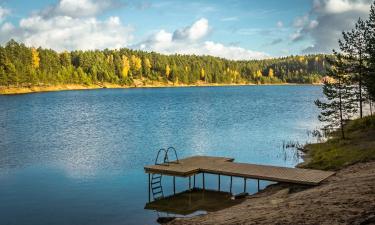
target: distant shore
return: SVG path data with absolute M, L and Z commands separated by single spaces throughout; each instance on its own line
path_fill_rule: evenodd
M 308 84 L 286 83 L 265 84 L 243 83 L 207 83 L 201 82 L 193 84 L 178 84 L 157 82 L 144 84 L 141 82 L 136 82 L 132 85 L 121 85 L 108 83 L 87 85 L 75 84 L 48 85 L 23 86 L 21 87 L 9 86 L 11 87 L 4 86 L 0 86 L 0 95 L 9 95 L 24 94 L 42 92 L 64 91 L 71 90 L 84 90 L 97 89 L 116 88 L 120 89 L 133 88 L 151 88 L 184 87 L 204 87 L 227 86 L 246 86 L 269 85 L 321 85 L 319 84 Z

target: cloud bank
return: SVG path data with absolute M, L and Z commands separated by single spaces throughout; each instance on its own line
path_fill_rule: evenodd
M 25 44 L 31 46 L 41 46 L 54 49 L 58 51 L 82 49 L 82 50 L 112 48 L 118 48 L 127 46 L 132 39 L 132 29 L 128 26 L 124 26 L 118 17 L 110 17 L 104 20 L 97 19 L 96 16 L 115 6 L 116 2 L 110 1 L 80 0 L 61 0 L 55 5 L 51 6 L 20 20 L 17 27 L 7 21 L 0 26 L 0 41 L 3 43 L 12 38 Z M 3 14 L 0 7 L 0 20 Z
M 290 37 L 292 42 L 296 42 L 307 39 L 311 39 L 312 45 L 302 50 L 303 53 L 329 53 L 338 47 L 337 41 L 341 36 L 342 31 L 353 29 L 355 23 L 359 17 L 364 18 L 368 17 L 371 1 L 372 0 L 314 0 L 311 11 L 305 15 L 295 19 L 293 25 L 295 28 L 295 32 Z
M 200 18 L 189 26 L 170 32 L 163 30 L 158 31 L 151 35 L 144 41 L 133 46 L 133 48 L 138 48 L 142 50 L 159 52 L 166 54 L 176 54 L 174 53 L 183 54 L 210 55 L 234 60 L 238 60 L 259 59 L 269 57 L 266 53 L 254 51 L 239 47 L 229 45 L 229 46 L 216 42 L 204 40 L 209 34 L 211 30 L 207 18 Z
M 172 32 L 164 30 L 160 30 L 147 37 L 142 41 L 138 43 L 132 43 L 134 30 L 129 26 L 123 24 L 118 16 L 114 16 L 103 19 L 98 19 L 98 16 L 109 10 L 122 5 L 115 0 L 104 1 L 94 0 L 60 0 L 54 5 L 52 5 L 19 20 L 18 24 L 15 25 L 6 21 L 6 16 L 10 13 L 7 9 L 0 7 L 0 42 L 4 43 L 12 38 L 29 46 L 50 48 L 59 51 L 80 49 L 81 50 L 102 49 L 106 48 L 113 49 L 127 47 L 149 51 L 153 51 L 168 54 L 183 54 L 210 55 L 235 60 L 252 59 L 256 59 L 268 57 L 266 53 L 254 51 L 243 48 L 237 46 L 227 45 L 208 40 L 209 35 L 213 29 L 209 25 L 209 21 L 205 18 L 201 18 L 197 20 L 190 25 L 177 29 Z

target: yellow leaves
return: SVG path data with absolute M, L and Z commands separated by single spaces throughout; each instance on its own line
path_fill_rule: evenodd
M 205 78 L 205 71 L 202 67 L 201 69 L 201 79 L 204 80 Z
M 239 72 L 235 69 L 233 70 L 232 70 L 229 68 L 227 68 L 226 73 L 230 76 L 231 80 L 231 82 L 236 82 L 237 80 L 240 76 Z
M 262 78 L 262 74 L 261 70 L 257 70 L 256 77 L 260 78 L 261 76 Z
M 40 65 L 39 51 L 38 53 L 37 49 L 33 48 L 31 49 L 32 57 L 32 66 L 34 69 L 38 69 Z
M 131 58 L 131 62 L 133 70 L 138 71 L 140 70 L 142 66 L 141 63 L 142 65 L 142 60 L 138 57 L 134 55 L 132 55 Z
M 168 79 L 171 71 L 171 70 L 170 66 L 167 64 L 165 70 L 165 74 Z
M 113 55 L 111 54 L 107 56 L 107 63 L 112 64 L 113 64 Z
M 147 58 L 144 59 L 144 63 L 145 69 L 149 70 L 147 69 L 151 69 L 151 63 L 149 59 Z
M 274 76 L 274 71 L 271 67 L 269 70 L 268 77 L 273 78 Z
M 122 58 L 122 74 L 123 78 L 126 78 L 128 75 L 130 68 L 130 63 L 127 57 L 123 55 Z

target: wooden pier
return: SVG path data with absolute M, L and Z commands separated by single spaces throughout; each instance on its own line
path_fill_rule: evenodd
M 195 181 L 195 175 L 202 173 L 202 179 L 203 190 L 205 187 L 205 181 L 204 174 L 206 173 L 218 175 L 218 188 L 220 191 L 220 175 L 230 176 L 231 179 L 230 190 L 232 190 L 232 177 L 239 177 L 244 179 L 244 192 L 246 192 L 246 179 L 258 179 L 258 191 L 259 189 L 259 180 L 265 180 L 270 181 L 292 183 L 308 185 L 317 185 L 330 176 L 335 172 L 308 169 L 292 168 L 253 164 L 243 163 L 235 163 L 233 158 L 216 157 L 206 156 L 193 156 L 176 161 L 155 165 L 145 166 L 144 168 L 145 172 L 149 174 L 149 199 L 150 201 L 151 182 L 150 178 L 151 174 L 155 174 L 166 175 L 176 177 L 189 177 L 189 190 L 191 187 L 191 177 L 193 177 Z M 174 192 L 175 194 L 175 179 L 173 179 Z

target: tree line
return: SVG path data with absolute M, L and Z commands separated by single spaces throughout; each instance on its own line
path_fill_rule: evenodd
M 210 56 L 182 55 L 165 55 L 153 52 L 148 52 L 123 48 L 114 50 L 71 51 L 57 52 L 50 49 L 28 47 L 21 43 L 11 40 L 3 46 L 0 46 L 0 86 L 54 85 L 59 84 L 81 84 L 86 85 L 108 83 L 123 85 L 134 85 L 136 80 L 149 84 L 155 81 L 165 83 L 183 84 L 208 83 L 253 83 L 257 84 L 280 83 L 319 83 L 325 71 L 326 60 L 324 55 L 291 56 L 273 59 L 236 61 Z
M 322 111 L 318 118 L 325 123 L 324 129 L 328 131 L 333 129 L 340 128 L 341 138 L 346 139 L 344 127 L 347 121 L 358 115 L 361 119 L 364 115 L 364 105 L 369 104 L 370 112 L 372 116 L 372 104 L 375 99 L 375 0 L 370 9 L 369 19 L 365 21 L 359 18 L 352 30 L 342 32 L 342 38 L 338 40 L 339 46 L 339 51 L 333 50 L 333 56 L 326 59 L 329 65 L 327 68 L 327 77 L 329 78 L 324 80 L 323 92 L 325 96 L 325 100 L 318 100 L 314 102 Z

